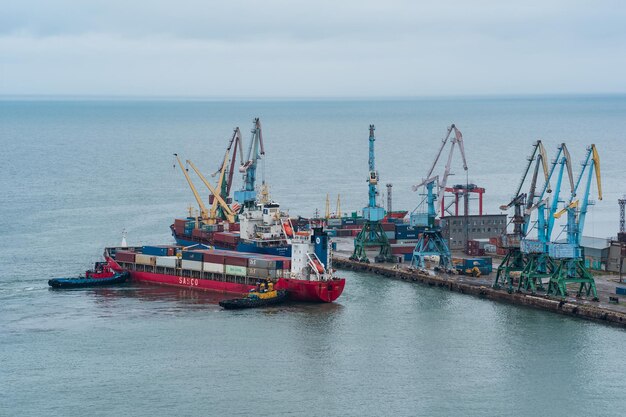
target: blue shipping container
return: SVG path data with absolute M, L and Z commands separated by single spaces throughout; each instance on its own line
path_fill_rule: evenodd
M 203 254 L 202 252 L 184 251 L 182 253 L 182 259 L 186 260 L 199 261 L 203 261 Z
M 142 253 L 146 255 L 155 256 L 167 256 L 168 254 L 168 248 L 166 247 L 152 246 L 143 246 L 142 249 Z
M 622 295 L 626 295 L 626 288 L 620 287 L 616 287 L 616 294 Z

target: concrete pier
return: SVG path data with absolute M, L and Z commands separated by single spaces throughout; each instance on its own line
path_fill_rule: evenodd
M 614 292 L 615 285 L 607 287 L 600 282 L 598 286 L 600 302 L 570 297 L 563 301 L 555 298 L 548 298 L 542 294 L 534 295 L 514 292 L 510 294 L 505 290 L 492 288 L 493 274 L 486 277 L 478 278 L 434 273 L 408 269 L 405 265 L 362 263 L 350 260 L 342 256 L 335 256 L 332 263 L 336 268 L 377 274 L 389 278 L 439 287 L 446 290 L 472 295 L 491 300 L 536 308 L 570 316 L 603 322 L 626 327 L 626 307 L 619 304 L 609 304 L 607 291 L 612 287 Z

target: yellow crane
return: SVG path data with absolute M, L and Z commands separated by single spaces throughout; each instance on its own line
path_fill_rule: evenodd
M 328 219 L 331 217 L 330 208 L 330 204 L 329 195 L 328 193 L 326 197 L 325 210 L 325 218 Z
M 200 216 L 203 221 L 209 220 L 209 214 L 207 209 L 202 200 L 200 195 L 194 185 L 187 171 L 183 165 L 177 153 L 174 154 L 182 171 L 192 191 L 200 209 Z
M 195 166 L 189 159 L 186 161 L 196 173 L 201 180 L 213 195 L 214 197 L 214 202 L 217 201 L 217 202 L 225 213 L 228 222 L 231 223 L 235 222 L 235 214 L 225 201 L 222 198 L 219 193 L 210 183 L 204 176 Z M 212 208 L 207 220 L 208 224 L 215 224 L 217 220 L 216 217 L 217 206 L 216 205 Z
M 341 202 L 340 195 L 339 193 L 337 197 L 336 212 L 336 216 L 337 218 L 341 218 L 342 217 L 341 208 Z

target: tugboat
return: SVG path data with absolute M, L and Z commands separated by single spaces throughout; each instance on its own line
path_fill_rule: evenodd
M 107 262 L 96 262 L 94 268 L 85 272 L 85 277 L 67 278 L 56 278 L 48 280 L 48 285 L 54 288 L 64 289 L 114 285 L 115 284 L 121 284 L 125 282 L 130 278 L 130 274 L 128 272 L 124 271 L 117 273 L 113 271 Z
M 223 300 L 219 302 L 220 306 L 226 309 L 239 309 L 252 308 L 278 304 L 287 298 L 287 291 L 283 290 L 275 290 L 273 282 L 268 282 L 267 284 L 263 283 L 258 284 L 256 288 L 249 291 L 246 295 L 246 297 L 234 299 Z

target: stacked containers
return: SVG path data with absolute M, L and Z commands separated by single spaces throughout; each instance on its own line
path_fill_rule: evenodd
M 117 251 L 115 255 L 115 260 L 118 262 L 134 263 L 135 261 L 135 252 L 123 251 Z
M 203 256 L 202 252 L 198 251 L 183 251 L 182 254 L 181 268 L 191 270 L 198 271 L 202 271 Z

